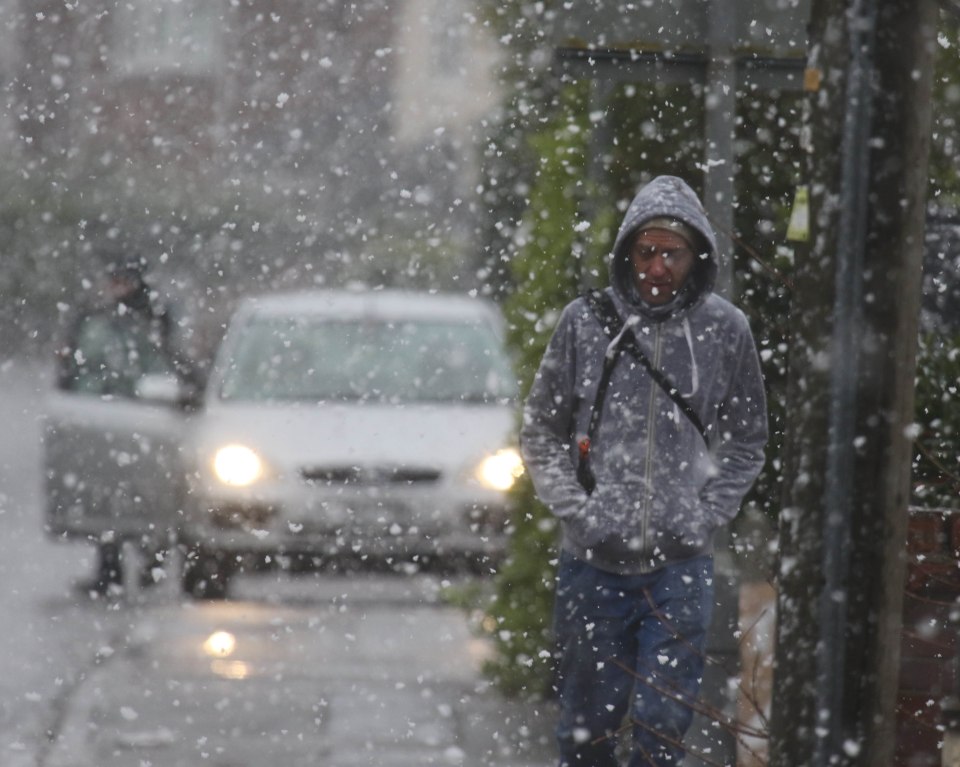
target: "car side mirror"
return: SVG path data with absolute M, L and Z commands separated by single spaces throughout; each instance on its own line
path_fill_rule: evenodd
M 135 387 L 135 398 L 146 401 L 173 406 L 179 405 L 184 401 L 186 394 L 184 387 L 179 379 L 173 375 L 162 373 L 150 373 L 138 378 Z

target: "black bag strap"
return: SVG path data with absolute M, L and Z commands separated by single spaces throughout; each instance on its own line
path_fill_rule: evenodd
M 578 455 L 577 478 L 582 487 L 590 494 L 596 486 L 595 478 L 589 464 L 589 458 L 590 448 L 601 419 L 604 404 L 612 373 L 620 353 L 620 346 L 611 344 L 606 353 L 592 408 L 586 436 L 580 439 L 578 443 Z
M 669 378 L 655 367 L 639 346 L 631 329 L 624 330 L 624 321 L 620 316 L 611 298 L 606 292 L 596 289 L 587 292 L 584 296 L 592 312 L 598 320 L 606 335 L 613 341 L 620 339 L 620 344 L 625 344 L 627 350 L 647 371 L 653 379 L 678 407 L 690 421 L 701 435 L 708 447 L 709 441 L 705 427 L 693 407 L 683 396 Z M 591 423 L 595 417 L 600 420 L 594 412 L 591 416 Z

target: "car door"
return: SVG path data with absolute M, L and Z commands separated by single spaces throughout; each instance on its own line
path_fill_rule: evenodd
M 45 464 L 46 524 L 50 535 L 104 542 L 150 538 L 162 541 L 177 524 L 186 486 L 180 451 L 186 416 L 179 397 L 180 388 L 172 358 L 159 335 L 150 333 L 149 321 L 121 317 L 103 311 L 79 320 L 58 369 L 57 386 L 47 397 L 42 434 Z

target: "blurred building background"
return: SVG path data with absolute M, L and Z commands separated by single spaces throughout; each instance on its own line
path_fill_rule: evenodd
M 198 307 L 200 317 L 220 317 L 235 296 L 257 290 L 343 282 L 472 288 L 481 246 L 476 242 L 477 148 L 498 98 L 495 76 L 496 44 L 468 0 L 130 0 L 124 1 L 0 0 L 0 294 L 21 298 L 0 308 L 0 327 L 29 344 L 42 344 L 58 311 L 74 302 L 101 266 L 100 245 L 106 238 L 145 258 L 166 292 Z

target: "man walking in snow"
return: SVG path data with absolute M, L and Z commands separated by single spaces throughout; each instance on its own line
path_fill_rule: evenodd
M 755 343 L 743 312 L 712 292 L 718 261 L 715 238 L 697 195 L 682 179 L 662 175 L 640 189 L 627 211 L 612 250 L 610 287 L 573 300 L 561 314 L 525 405 L 520 444 L 538 495 L 561 522 L 562 537 L 554 620 L 560 654 L 558 739 L 562 767 L 615 767 L 617 734 L 628 714 L 632 723 L 631 767 L 681 764 L 683 753 L 681 743 L 692 718 L 704 667 L 704 643 L 713 605 L 712 537 L 717 528 L 733 519 L 762 466 L 767 433 L 765 395 Z

